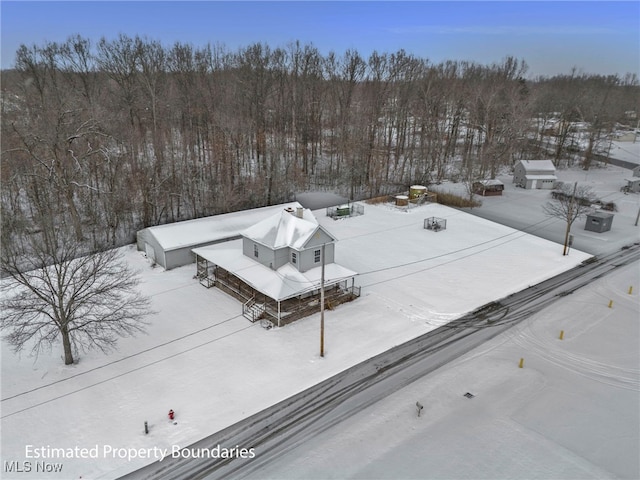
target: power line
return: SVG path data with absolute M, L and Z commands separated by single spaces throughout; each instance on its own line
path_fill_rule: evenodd
M 31 406 L 21 409 L 0 417 L 3 419 L 46 404 L 88 389 L 124 376 L 129 374 L 178 356 L 188 352 L 192 351 L 248 329 L 256 326 L 256 324 L 251 324 L 251 325 L 222 336 L 203 343 L 201 344 L 152 362 L 147 364 L 98 382 L 78 389 L 46 400 Z
M 190 333 L 163 343 L 113 361 L 73 375 L 23 392 L 4 398 L 0 401 L 2 402 L 52 386 L 72 379 L 101 369 L 132 358 L 181 340 L 197 334 L 240 317 L 243 315 L 236 315 L 225 320 Z
M 404 273 L 395 277 L 364 285 L 361 287 L 368 287 L 395 280 L 401 277 L 412 275 L 437 268 L 460 260 L 497 247 L 515 240 L 527 234 L 523 233 L 518 237 L 507 240 L 506 241 L 496 245 L 492 245 L 480 251 L 470 253 L 461 257 L 458 257 L 437 265 L 430 266 L 414 272 L 408 273 Z M 485 244 L 490 242 L 482 242 L 484 243 L 456 251 L 455 253 Z M 444 254 L 434 258 L 438 258 L 450 254 Z M 387 269 L 396 268 L 394 267 L 389 267 Z M 492 242 L 498 239 L 496 239 L 489 241 Z M 498 238 L 504 238 L 504 236 Z
M 550 217 L 530 225 L 521 230 L 517 230 L 495 238 L 453 251 L 430 257 L 428 257 L 401 264 L 384 267 L 363 272 L 358 272 L 358 275 L 366 275 L 403 267 L 433 260 L 479 247 L 513 235 L 519 235 L 510 241 L 515 240 L 534 231 L 541 229 L 542 227 L 532 230 L 532 228 L 547 222 L 555 222 L 556 220 Z M 284 277 L 279 271 L 274 272 L 285 282 L 294 282 L 298 284 L 312 284 L 317 283 L 312 281 L 305 281 Z M 381 233 L 399 229 L 397 227 L 377 231 L 372 233 Z M 363 234 L 345 238 L 340 241 L 348 240 L 362 236 L 366 236 L 368 234 Z M 376 284 L 392 280 L 400 277 L 395 277 L 391 279 L 374 283 Z M 415 223 L 401 226 L 400 228 L 417 225 Z M 458 259 L 454 259 L 441 265 L 448 264 Z M 504 242 L 489 248 L 501 245 L 509 242 Z M 466 258 L 471 255 L 467 255 L 459 258 Z M 429 268 L 436 268 L 438 265 Z M 480 250 L 485 251 L 490 248 Z M 374 284 L 364 285 L 369 286 Z
M 236 315 L 225 320 L 163 343 L 80 373 L 2 399 L 2 402 L 46 388 L 132 358 L 181 340 L 241 317 L 243 315 Z M 79 392 L 145 368 L 196 349 L 245 330 L 256 325 L 253 324 L 249 326 L 209 341 L 120 374 L 90 385 L 47 400 L 0 417 L 5 418 Z M 451 252 L 406 263 L 372 270 L 360 273 L 360 275 L 365 275 L 403 267 L 432 260 L 479 247 L 513 235 L 519 235 L 502 243 L 485 248 L 480 251 L 485 251 L 515 240 L 530 233 L 518 230 L 513 232 Z M 432 266 L 407 274 L 402 274 L 401 276 L 411 275 L 432 269 L 475 255 L 481 252 L 473 252 L 467 255 L 453 259 L 447 262 Z M 401 277 L 397 276 L 362 286 L 368 287 L 391 281 Z M 554 219 L 548 218 L 525 227 L 524 231 Z M 280 273 L 275 271 L 285 281 L 291 280 L 297 283 L 314 283 L 310 281 L 304 282 L 293 279 L 286 279 Z M 399 229 L 395 227 L 374 232 L 379 233 Z M 191 286 L 189 284 L 166 291 L 171 291 Z M 416 225 L 412 223 L 399 227 L 403 228 Z M 344 240 L 356 238 L 363 235 L 351 236 Z

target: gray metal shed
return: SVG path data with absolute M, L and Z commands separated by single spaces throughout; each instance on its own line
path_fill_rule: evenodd
M 608 231 L 611 229 L 614 214 L 598 211 L 592 213 L 587 215 L 587 218 L 585 226 L 585 230 L 600 233 Z

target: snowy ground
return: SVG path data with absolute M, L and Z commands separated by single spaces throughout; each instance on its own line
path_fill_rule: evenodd
M 626 183 L 625 178 L 631 178 L 631 170 L 609 165 L 594 167 L 587 172 L 579 168 L 556 171 L 558 179 L 563 182 L 588 186 L 592 188 L 598 198 L 604 202 L 614 202 L 616 206 L 611 232 L 599 233 L 585 230 L 585 217 L 576 220 L 571 230 L 574 248 L 594 254 L 613 251 L 627 244 L 630 239 L 639 239 L 639 228 L 634 224 L 640 208 L 640 194 L 625 194 L 619 190 Z M 552 199 L 548 190 L 527 190 L 517 187 L 513 184 L 511 175 L 502 175 L 497 177 L 506 185 L 502 196 L 488 197 L 475 196 L 483 203 L 481 208 L 466 209 L 468 212 L 559 243 L 564 243 L 565 225 L 562 220 L 546 216 L 541 206 Z M 448 191 L 466 196 L 464 184 L 447 182 L 432 188 L 438 191 Z
M 45 478 L 43 472 L 36 472 L 38 458 L 27 458 L 27 446 L 76 449 L 65 459 L 44 459 L 49 463 L 62 463 L 62 473 L 48 474 L 46 478 L 113 478 L 156 460 L 154 448 L 185 446 L 382 351 L 424 333 L 480 305 L 539 282 L 581 262 L 590 255 L 574 250 L 565 258 L 560 245 L 463 212 L 432 204 L 406 210 L 366 205 L 364 216 L 334 221 L 316 211 L 317 218 L 339 239 L 335 261 L 361 273 L 356 284 L 363 286 L 361 298 L 326 314 L 326 358 L 319 358 L 318 314 L 280 329 L 265 330 L 240 316 L 240 303 L 215 289 L 206 290 L 193 279 L 195 265 L 166 272 L 151 268 L 133 247 L 124 249 L 131 264 L 142 270 L 143 291 L 152 296 L 153 309 L 161 313 L 151 318 L 147 336 L 120 340 L 118 351 L 108 356 L 95 353 L 83 355 L 78 365 L 63 367 L 58 348 L 36 359 L 16 355 L 2 344 L 2 478 Z M 530 445 L 531 457 L 523 457 L 521 472 L 544 455 L 552 455 L 550 441 L 572 450 L 556 437 L 552 427 L 559 415 L 566 419 L 564 431 L 578 430 L 571 409 L 548 419 L 546 407 L 573 395 L 572 387 L 543 389 L 544 371 L 527 360 L 527 369 L 512 372 L 514 351 L 500 361 L 475 353 L 472 361 L 461 362 L 469 371 L 444 370 L 443 386 L 461 374 L 465 390 L 480 394 L 470 401 L 457 392 L 437 389 L 421 391 L 431 420 L 420 425 L 429 430 L 436 454 L 457 463 L 457 454 L 464 451 L 445 425 L 463 399 L 467 411 L 457 429 L 478 421 L 469 434 L 487 449 L 483 425 L 494 434 L 510 430 L 503 416 L 486 415 L 508 409 L 508 392 L 521 398 L 533 392 L 541 401 L 536 408 L 512 410 L 523 429 L 539 423 L 536 435 L 524 430 L 512 432 L 512 438 Z M 596 328 L 600 317 L 594 317 L 581 336 L 568 337 L 564 344 L 581 345 L 577 338 L 592 339 L 570 355 L 580 364 L 634 377 L 626 392 L 638 401 L 637 364 L 608 336 Z M 627 417 L 615 415 L 595 399 L 602 395 L 625 411 L 631 401 L 613 398 L 607 382 L 600 382 L 585 394 L 595 402 L 587 411 L 600 413 L 593 429 L 638 443 Z M 631 202 L 615 217 L 612 231 L 584 241 L 591 252 L 638 240 L 637 229 L 616 229 L 617 225 L 633 221 L 635 205 Z M 333 477 L 353 475 L 363 478 L 384 476 L 384 453 L 372 453 L 369 464 L 334 470 Z M 535 196 L 524 206 L 506 203 L 496 209 L 506 212 L 523 207 L 518 217 L 536 224 L 543 198 Z M 447 230 L 436 233 L 422 229 L 423 219 L 432 216 L 447 218 Z M 527 334 L 530 350 L 537 352 L 545 348 L 544 339 L 557 334 L 540 332 Z M 615 345 L 614 352 L 602 350 L 594 358 L 587 356 L 595 338 Z M 31 462 L 32 473 L 8 472 L 5 462 Z M 566 300 L 567 318 L 578 319 L 585 316 Z M 171 408 L 177 412 L 177 426 L 167 422 L 166 413 Z M 627 310 L 625 322 L 637 317 L 637 296 L 632 296 L 636 310 Z M 413 437 L 397 437 L 397 455 Z M 592 477 L 601 472 L 591 464 L 582 463 Z M 410 476 L 408 472 L 387 470 L 388 477 Z M 627 330 L 626 342 L 638 337 L 636 329 Z M 150 435 L 143 434 L 143 421 L 149 421 Z M 591 462 L 609 472 L 618 472 L 604 464 Z M 482 386 L 488 367 L 492 367 L 490 379 Z M 563 232 L 563 225 L 552 223 L 551 229 Z M 369 437 L 372 452 L 379 440 Z M 595 309 L 601 298 L 586 303 Z M 440 411 L 443 424 L 434 421 Z M 145 448 L 148 458 L 138 458 Z
M 637 293 L 628 294 L 628 287 L 639 283 L 637 263 L 590 285 L 455 361 L 306 442 L 265 467 L 251 478 L 296 479 L 352 478 L 357 479 L 577 479 L 640 478 L 640 334 Z M 416 417 L 416 400 L 424 405 L 421 417 Z M 520 358 L 524 358 L 524 368 L 518 368 Z M 613 308 L 608 308 L 608 299 L 614 299 Z M 563 340 L 558 339 L 560 330 L 565 331 Z M 468 392 L 476 396 L 470 399 L 463 395 Z

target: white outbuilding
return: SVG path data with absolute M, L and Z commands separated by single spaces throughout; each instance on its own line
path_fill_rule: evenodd
M 552 190 L 556 186 L 557 179 L 555 166 L 551 160 L 519 160 L 514 167 L 513 183 L 520 187 L 527 189 L 547 189 Z

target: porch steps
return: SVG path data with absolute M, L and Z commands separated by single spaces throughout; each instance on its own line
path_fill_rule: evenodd
M 265 311 L 264 305 L 256 303 L 253 298 L 243 304 L 243 308 L 242 310 L 243 316 L 253 323 L 254 323 L 261 318 Z

